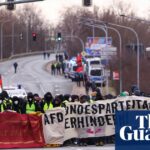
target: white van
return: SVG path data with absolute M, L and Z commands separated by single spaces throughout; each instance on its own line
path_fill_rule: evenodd
M 92 67 L 96 66 L 100 66 L 101 64 L 101 59 L 98 57 L 92 57 L 94 58 L 90 58 L 86 59 L 86 66 L 88 67 L 92 66 Z
M 9 97 L 13 97 L 16 96 L 22 98 L 26 98 L 27 96 L 27 94 L 24 88 L 22 87 L 20 86 L 22 85 L 17 85 L 19 86 L 11 86 L 3 87 L 3 91 L 6 91 L 8 93 Z
M 104 68 L 99 66 L 99 67 L 94 68 L 96 67 L 89 67 L 87 74 L 88 78 L 88 79 L 90 83 L 95 82 L 96 84 L 105 86 L 106 82 L 105 71 L 104 73 Z

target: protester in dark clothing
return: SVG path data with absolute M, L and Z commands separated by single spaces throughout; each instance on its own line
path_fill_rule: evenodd
M 43 58 L 46 59 L 46 52 L 43 52 Z
M 79 146 L 87 146 L 88 138 L 80 138 L 79 141 Z M 86 95 L 82 95 L 80 98 L 80 103 L 83 104 L 87 102 L 88 102 L 88 96 Z
M 16 96 L 15 95 L 12 99 L 12 109 L 18 113 L 21 113 L 21 106 L 20 99 Z
M 56 53 L 56 61 L 59 61 L 59 57 Z
M 6 91 L 2 91 L 1 95 L 2 93 L 2 97 L 5 111 L 6 110 L 12 110 L 12 101 L 9 96 L 7 92 Z
M 65 64 L 62 62 L 61 64 L 62 74 L 64 74 L 65 68 Z
M 79 73 L 76 73 L 75 76 L 75 81 L 77 82 L 77 86 L 80 87 L 80 77 Z
M 94 100 L 103 100 L 104 99 L 99 88 L 96 88 L 95 92 L 96 90 L 96 99 Z
M 91 87 L 92 91 L 95 91 L 97 87 L 95 82 L 94 81 L 91 83 Z
M 80 98 L 80 103 L 83 103 L 81 104 L 88 102 L 88 96 L 86 95 L 82 95 Z
M 25 114 L 26 112 L 26 107 L 27 99 L 19 98 L 20 106 L 20 112 L 21 114 Z
M 53 101 L 53 107 L 60 107 L 61 105 L 61 99 L 58 97 L 56 97 Z
M 59 63 L 57 63 L 56 67 L 57 71 L 57 75 L 60 75 L 61 74 L 60 69 L 61 68 Z
M 1 95 L 3 99 L 3 100 L 8 99 L 9 99 L 9 95 L 8 95 L 7 91 L 3 90 L 5 91 L 2 91 Z
M 59 62 L 63 62 L 63 55 L 59 55 L 58 58 L 59 56 Z
M 34 101 L 36 106 L 36 111 L 42 112 L 42 105 L 43 101 L 42 100 L 36 92 L 33 96 L 34 97 Z
M 71 95 L 71 102 L 79 102 L 79 96 L 77 95 Z
M 98 137 L 96 138 L 95 139 L 95 145 L 98 146 L 103 146 L 105 143 L 105 137 Z M 96 88 L 95 91 L 96 92 L 95 101 L 99 100 L 103 100 L 104 99 L 99 88 Z
M 47 51 L 47 57 L 49 60 L 50 55 L 49 51 L 48 53 Z
M 63 96 L 63 100 L 61 104 L 61 107 L 66 107 L 66 104 L 69 102 L 70 94 L 66 94 Z
M 87 81 L 87 76 L 84 72 L 83 77 L 83 86 L 85 86 Z
M 55 75 L 55 65 L 53 63 L 51 66 L 51 74 L 54 75 Z
M 85 83 L 85 89 L 87 96 L 89 93 L 90 87 L 91 85 L 89 81 L 87 80 Z
M 14 73 L 18 73 L 17 72 L 18 63 L 16 62 L 13 64 L 14 68 Z

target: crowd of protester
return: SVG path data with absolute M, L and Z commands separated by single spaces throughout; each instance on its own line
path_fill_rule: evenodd
M 54 96 L 49 92 L 45 93 L 44 97 L 42 98 L 36 93 L 34 94 L 30 92 L 28 93 L 26 98 L 21 98 L 16 96 L 12 97 L 9 97 L 8 93 L 6 91 L 2 91 L 2 92 L 0 95 L 0 112 L 8 111 L 9 110 L 17 112 L 23 114 L 31 114 L 36 112 L 40 112 L 43 113 L 47 110 L 49 110 L 56 107 L 66 107 L 66 103 L 71 102 L 79 102 L 83 104 L 84 103 L 93 103 L 91 102 L 98 100 L 102 100 L 106 98 L 102 96 L 99 88 L 98 88 L 90 95 L 92 96 L 86 95 L 80 95 L 82 96 L 76 95 L 72 95 L 68 94 L 62 95 L 62 94 Z M 104 143 L 103 138 L 96 138 L 96 141 L 98 142 L 95 143 L 95 138 L 92 143 L 90 142 L 92 141 L 88 139 L 90 138 L 85 138 L 83 139 L 72 139 L 64 142 L 64 145 L 77 144 L 81 146 L 85 146 L 89 144 L 96 144 L 97 146 L 100 145 L 104 145 Z M 110 97 L 113 98 L 113 97 L 114 96 Z M 98 140 L 102 139 L 101 140 L 101 141 Z
M 51 64 L 51 74 L 54 75 L 59 75 L 64 74 L 64 68 L 65 70 L 63 60 L 63 55 L 59 55 L 61 54 L 57 55 L 56 56 L 56 61 Z
M 62 95 L 62 94 L 54 96 L 49 92 L 45 93 L 44 97 L 42 98 L 36 93 L 34 94 L 30 92 L 28 93 L 26 98 L 21 98 L 16 96 L 12 97 L 9 97 L 8 93 L 6 91 L 2 91 L 2 93 L 0 93 L 0 112 L 4 112 L 5 111 L 10 110 L 23 114 L 28 114 L 36 112 L 40 112 L 43 113 L 47 110 L 49 110 L 56 107 L 63 107 L 65 108 L 67 103 L 70 102 L 80 102 L 81 104 L 86 103 L 92 103 L 95 101 L 99 100 L 112 99 L 117 97 L 110 94 L 103 96 L 101 93 L 100 89 L 97 87 L 96 87 L 92 89 L 94 91 L 90 94 L 92 95 L 72 95 L 68 94 Z M 114 143 L 114 136 L 110 136 L 108 137 L 86 138 L 78 139 L 71 139 L 64 142 L 64 145 L 77 144 L 81 146 L 86 146 L 90 144 L 94 144 L 97 146 L 102 146 L 105 144 L 110 143 Z M 131 95 L 132 94 L 139 96 L 144 96 L 142 91 L 141 93 L 138 88 L 136 86 L 131 88 Z M 128 96 L 130 93 L 129 94 L 126 90 L 119 95 L 120 96 Z M 150 95 L 145 95 L 148 96 Z
M 65 103 L 68 102 L 73 102 L 77 101 L 81 103 L 88 102 L 90 103 L 92 99 L 92 101 L 106 99 L 102 95 L 99 88 L 96 88 L 91 95 L 92 96 L 86 95 L 80 95 L 82 96 L 76 95 L 72 95 L 68 94 L 62 95 L 62 94 L 54 96 L 49 92 L 45 93 L 44 97 L 42 98 L 36 93 L 29 92 L 26 98 L 21 98 L 16 96 L 12 97 L 9 97 L 8 93 L 6 91 L 2 91 L 2 93 L 0 93 L 0 112 L 2 112 L 6 110 L 13 110 L 19 113 L 25 114 L 25 113 L 27 114 L 31 112 L 36 112 L 38 111 L 43 113 L 47 110 L 56 107 L 65 107 Z M 113 94 L 112 96 L 111 94 L 111 98 L 114 98 Z
M 51 64 L 51 74 L 54 75 L 60 75 L 64 73 L 64 64 L 59 62 L 55 62 Z

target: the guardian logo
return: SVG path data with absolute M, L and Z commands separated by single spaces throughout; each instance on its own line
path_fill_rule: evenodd
M 133 129 L 132 125 L 130 126 L 123 126 L 120 130 L 120 138 L 125 141 L 129 141 L 133 140 L 138 141 L 150 141 L 150 114 L 146 115 L 136 115 L 135 118 L 132 119 L 135 119 L 137 121 L 138 127 L 137 129 Z
M 115 130 L 116 139 L 115 140 L 115 150 L 150 150 L 150 111 L 117 111 L 116 113 Z

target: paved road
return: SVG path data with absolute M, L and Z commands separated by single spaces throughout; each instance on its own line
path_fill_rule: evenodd
M 33 56 L 16 59 L 3 62 L 4 63 L 0 63 L 0 73 L 2 74 L 3 82 L 4 86 L 21 84 L 28 92 L 31 91 L 34 93 L 39 93 L 40 96 L 43 96 L 45 92 L 50 91 L 55 95 L 56 94 L 63 93 L 61 94 L 71 93 L 73 87 L 73 83 L 69 80 L 66 79 L 62 76 L 53 76 L 49 73 L 44 70 L 44 66 L 50 61 L 54 60 L 56 55 L 52 54 L 49 60 L 43 60 L 43 58 L 40 54 L 40 56 Z M 19 64 L 18 67 L 18 71 L 15 75 L 13 65 L 14 62 L 16 62 Z

